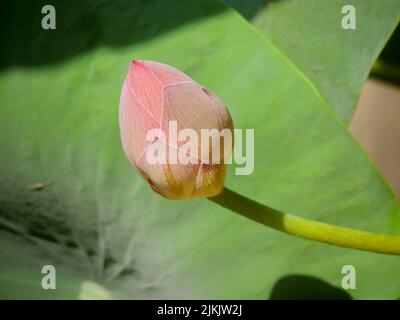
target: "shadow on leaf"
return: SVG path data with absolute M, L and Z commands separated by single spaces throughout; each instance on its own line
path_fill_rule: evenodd
M 289 275 L 284 277 L 283 277 L 276 282 L 269 297 L 272 300 L 351 300 L 352 298 L 350 294 L 343 290 L 315 277 L 302 275 Z
M 37 66 L 61 62 L 99 46 L 108 46 L 115 47 L 128 45 L 154 37 L 186 23 L 190 23 L 207 16 L 218 14 L 225 8 L 218 2 L 196 0 L 192 1 L 180 0 L 125 0 L 113 1 L 85 0 L 72 2 L 59 0 L 45 1 L 32 1 L 28 0 L 18 1 L 3 1 L 0 13 L 0 18 L 2 22 L 0 37 L 2 48 L 0 55 L 0 69 L 15 65 L 30 66 Z M 56 12 L 56 29 L 46 31 L 42 27 L 42 20 L 46 15 L 41 12 L 43 5 L 53 5 Z
M 57 0 L 46 1 L 42 0 L 36 1 L 27 0 L 15 1 L 8 0 L 2 2 L 0 13 L 2 24 L 0 32 L 0 40 L 2 44 L 2 49 L 0 53 L 0 69 L 16 66 L 37 66 L 58 63 L 100 46 L 120 47 L 149 39 L 187 23 L 192 23 L 200 19 L 221 13 L 227 8 L 218 1 L 188 0 L 124 0 L 113 1 L 103 0 L 85 0 L 72 2 Z M 56 30 L 42 30 L 42 20 L 46 15 L 41 12 L 43 5 L 53 5 L 56 12 Z M 251 0 L 246 6 L 245 14 L 248 18 L 256 14 L 259 9 L 260 0 Z

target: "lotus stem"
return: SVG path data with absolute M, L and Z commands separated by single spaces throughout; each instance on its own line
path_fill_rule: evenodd
M 284 213 L 259 203 L 225 188 L 223 192 L 219 195 L 208 199 L 216 203 L 221 206 L 252 220 L 276 230 L 295 236 L 307 239 L 337 246 L 362 250 L 378 253 L 382 253 L 396 255 L 400 255 L 400 236 L 374 233 L 347 228 L 306 219 L 290 214 Z

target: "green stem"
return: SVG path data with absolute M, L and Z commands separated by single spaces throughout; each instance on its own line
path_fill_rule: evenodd
M 261 204 L 225 188 L 222 194 L 208 199 L 243 216 L 279 231 L 284 232 L 299 237 L 343 247 L 351 248 L 381 253 L 400 255 L 400 236 L 373 233 L 346 228 L 301 218 L 290 214 L 284 213 Z

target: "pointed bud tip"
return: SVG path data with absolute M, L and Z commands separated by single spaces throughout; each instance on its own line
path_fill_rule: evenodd
M 131 61 L 131 65 L 138 65 L 142 64 L 142 60 L 134 59 Z
M 136 67 L 141 67 L 145 65 L 144 60 L 133 59 L 132 61 L 131 59 L 131 62 L 129 66 L 129 71 L 133 70 L 131 69 L 135 67 L 138 68 Z

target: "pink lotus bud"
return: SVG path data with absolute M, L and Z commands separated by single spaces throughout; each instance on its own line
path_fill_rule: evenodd
M 127 157 L 137 170 L 149 183 L 153 190 L 167 198 L 174 199 L 183 199 L 215 196 L 221 192 L 224 186 L 226 164 L 229 160 L 233 144 L 233 124 L 228 110 L 218 98 L 186 75 L 173 67 L 156 62 L 133 60 L 131 64 L 121 92 L 120 105 L 120 128 L 123 147 Z

